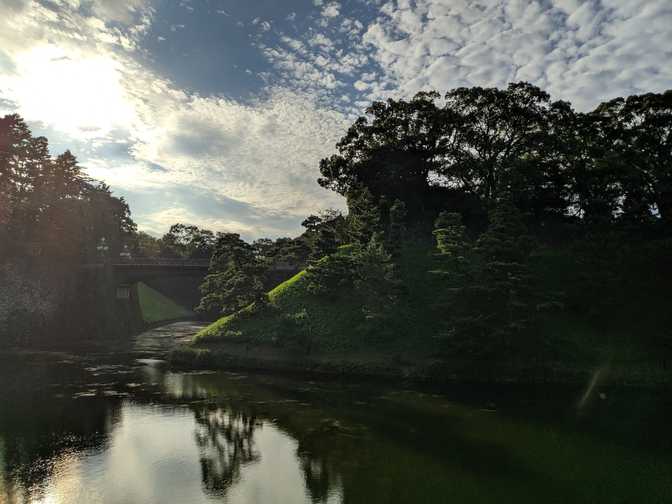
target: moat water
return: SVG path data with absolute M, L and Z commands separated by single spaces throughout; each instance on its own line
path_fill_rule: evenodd
M 672 503 L 672 392 L 597 388 L 586 398 L 585 391 L 556 387 L 455 387 L 434 390 L 285 376 L 224 372 L 170 372 L 162 359 L 167 349 L 196 330 L 194 324 L 179 323 L 145 332 L 126 350 L 75 353 L 17 353 L 0 355 L 0 502 L 60 504 L 283 503 Z

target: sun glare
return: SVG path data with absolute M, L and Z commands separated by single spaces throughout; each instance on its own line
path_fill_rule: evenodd
M 34 48 L 16 57 L 16 71 L 6 84 L 10 91 L 10 95 L 17 104 L 21 114 L 30 120 L 39 120 L 58 130 L 76 137 L 92 138 L 105 136 L 114 129 L 129 125 L 134 116 L 134 110 L 124 89 L 120 64 L 108 55 L 85 55 L 67 51 L 52 44 Z

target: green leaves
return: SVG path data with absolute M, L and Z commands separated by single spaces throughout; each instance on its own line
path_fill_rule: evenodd
M 395 266 L 392 261 L 392 257 L 386 250 L 380 234 L 375 234 L 366 246 L 358 244 L 353 245 L 347 249 L 325 257 L 308 268 L 306 273 L 307 289 L 312 293 L 320 296 L 337 298 L 344 295 L 356 297 L 362 301 L 362 312 L 365 318 L 370 319 L 383 317 L 394 305 L 399 295 L 398 282 L 395 275 Z
M 477 356 L 493 356 L 515 348 L 534 347 L 530 340 L 539 301 L 534 289 L 535 278 L 529 265 L 529 258 L 533 243 L 526 237 L 526 230 L 519 212 L 508 200 L 503 200 L 491 211 L 489 228 L 473 243 L 468 240 L 459 214 L 444 212 L 436 220 L 434 233 L 437 243 L 437 259 L 441 273 L 437 307 L 442 312 L 445 323 L 445 329 L 443 335 L 445 351 L 465 352 Z
M 259 259 L 254 253 L 253 247 L 242 240 L 238 234 L 232 233 L 220 233 L 217 238 L 209 272 L 201 286 L 202 298 L 197 311 L 221 314 L 235 313 L 253 303 L 262 301 L 265 294 L 263 279 L 264 268 Z

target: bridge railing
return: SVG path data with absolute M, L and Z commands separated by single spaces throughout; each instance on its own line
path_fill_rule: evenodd
M 150 267 L 196 268 L 201 269 L 207 269 L 210 265 L 210 259 L 161 258 L 151 257 L 152 258 L 140 257 L 121 257 L 108 262 L 115 267 L 131 267 L 135 268 Z M 281 262 L 273 265 L 270 269 L 272 271 L 280 271 L 295 272 L 299 269 L 297 265 Z M 95 263 L 88 263 L 82 264 L 82 269 L 100 268 L 104 267 L 105 262 L 97 262 Z
M 185 267 L 209 267 L 210 263 L 210 259 L 195 259 L 173 258 L 165 258 L 125 257 L 121 257 L 113 262 L 115 265 L 126 266 L 135 266 L 139 267 L 146 266 L 162 266 Z

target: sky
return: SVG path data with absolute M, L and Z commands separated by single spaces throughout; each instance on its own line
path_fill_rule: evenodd
M 444 92 L 459 86 L 506 86 L 509 82 L 528 81 L 548 91 L 554 99 L 570 100 L 576 109 L 584 112 L 613 97 L 672 89 L 672 0 L 42 0 L 0 0 L 0 115 L 19 112 L 37 134 L 48 137 L 53 155 L 70 148 L 90 176 L 108 182 L 115 194 L 126 198 L 140 229 L 159 236 L 174 222 L 190 223 L 217 231 L 237 232 L 247 239 L 298 235 L 303 217 L 327 208 L 344 209 L 343 198 L 318 186 L 319 160 L 333 153 L 338 140 L 372 100 L 409 97 L 421 90 L 433 89 Z

